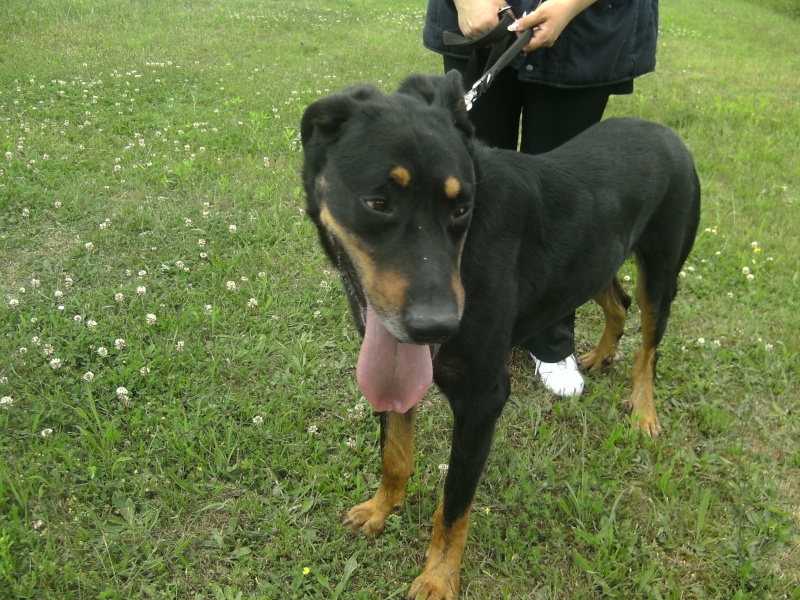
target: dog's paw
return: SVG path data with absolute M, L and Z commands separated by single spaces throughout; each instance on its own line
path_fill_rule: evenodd
M 365 535 L 373 537 L 379 535 L 384 529 L 386 520 L 391 514 L 395 514 L 400 511 L 401 505 L 390 506 L 375 498 L 365 502 L 357 505 L 350 510 L 342 522 L 342 525 L 353 531 L 361 530 Z
M 663 429 L 655 410 L 648 408 L 640 410 L 634 410 L 633 404 L 629 401 L 624 401 L 622 404 L 625 411 L 630 417 L 634 430 L 643 435 L 653 438 L 657 437 L 662 433 Z
M 598 347 L 583 355 L 578 358 L 578 364 L 581 370 L 585 372 L 596 372 L 605 373 L 613 369 L 619 364 L 621 359 L 619 354 L 615 352 L 611 352 L 601 351 Z
M 447 573 L 439 569 L 425 569 L 421 575 L 413 582 L 406 597 L 406 600 L 456 600 L 459 589 L 459 576 L 458 571 Z

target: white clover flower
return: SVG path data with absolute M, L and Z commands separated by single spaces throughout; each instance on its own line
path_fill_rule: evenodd
M 351 437 L 349 438 L 348 439 L 347 444 L 348 448 L 353 449 L 355 449 L 357 445 L 357 441 L 353 438 Z
M 742 268 L 742 274 L 746 275 L 750 273 L 750 271 L 749 267 L 746 266 Z
M 119 303 L 123 301 L 124 301 L 124 295 L 121 293 L 116 293 L 114 296 L 114 300 Z
M 750 244 L 753 249 L 754 247 L 754 249 L 759 247 L 759 243 L 756 241 L 754 241 Z
M 62 362 L 60 358 L 55 357 L 49 361 L 49 365 L 53 370 L 57 370 L 61 368 L 62 364 Z
M 146 366 L 139 368 L 139 370 L 140 374 L 144 376 L 150 373 L 150 368 Z
M 117 338 L 114 343 L 115 347 L 117 350 L 121 350 L 125 349 L 126 345 L 126 340 L 121 338 Z
M 185 218 L 184 221 L 185 226 L 189 227 L 192 226 L 192 219 L 188 218 Z
M 746 276 L 746 279 L 749 281 L 754 281 L 755 277 L 752 273 Z
M 41 286 L 41 283 L 39 279 L 33 278 L 32 280 L 31 278 L 30 284 L 32 288 L 37 289 Z
M 121 386 L 116 389 L 116 393 L 119 399 L 123 400 L 128 398 L 129 394 L 128 390 L 126 388 Z
M 60 290 L 55 290 L 54 295 L 57 298 L 62 298 L 63 296 L 63 292 Z
M 95 329 L 97 327 L 98 323 L 96 321 L 89 319 L 86 323 L 86 327 L 91 330 Z
M 24 355 L 27 354 L 28 351 L 26 347 L 19 347 L 18 352 L 20 355 Z
M 147 276 L 147 271 L 145 270 L 139 270 L 137 274 L 139 278 L 143 278 Z
M 207 315 L 211 315 L 213 311 L 212 305 L 209 304 L 204 306 L 204 313 Z
M 262 416 L 258 415 L 252 418 L 253 425 L 260 426 L 263 424 L 264 420 Z
M 12 406 L 13 408 L 14 400 L 9 396 L 3 396 L 0 400 L 0 409 L 9 410 Z
M 147 290 L 146 286 L 138 286 L 136 289 L 136 293 L 139 295 L 145 295 L 147 291 Z
M 29 217 L 30 213 L 29 209 L 27 208 L 23 208 L 21 213 L 23 217 Z
M 71 288 L 74 282 L 72 278 L 69 276 L 64 277 L 65 287 L 70 288 Z
M 99 347 L 97 350 L 97 354 L 101 357 L 105 357 L 109 354 L 107 348 L 103 347 Z
M 705 343 L 705 339 L 702 337 L 701 337 L 697 339 L 697 344 L 700 345 L 704 345 Z
M 764 347 L 765 351 L 770 352 L 768 351 L 772 351 L 774 347 L 773 344 L 769 343 L 766 343 Z
M 205 247 L 207 244 L 206 240 L 202 238 L 198 239 L 197 245 L 201 247 Z
M 18 307 L 20 303 L 18 299 L 14 298 L 10 298 L 8 302 L 9 307 L 14 308 Z
M 50 344 L 45 344 L 43 348 L 43 351 L 45 355 L 52 355 L 54 352 L 54 347 Z
M 81 323 L 83 320 L 83 316 L 81 315 L 76 315 L 73 317 L 73 321 L 76 323 Z
M 226 284 L 226 288 L 230 291 L 235 291 L 236 289 L 236 282 L 234 281 L 227 281 Z
M 94 378 L 94 373 L 91 371 L 87 371 L 82 377 L 83 380 L 89 382 L 93 380 Z
M 31 339 L 31 343 L 32 343 L 37 346 L 40 346 L 41 344 L 41 339 L 39 336 L 35 336 Z
M 314 435 L 318 434 L 319 432 L 318 426 L 314 425 L 310 425 L 307 429 L 307 433 Z
M 54 204 L 54 208 L 58 209 L 62 207 L 62 203 L 59 201 L 55 201 Z
M 178 268 L 182 269 L 185 267 L 185 263 L 183 261 L 179 260 L 175 262 L 175 266 Z
M 438 469 L 440 473 L 440 474 L 445 475 L 448 473 L 449 469 L 449 465 L 445 463 L 443 463 L 438 465 Z
M 237 226 L 232 224 L 233 225 L 230 225 L 228 229 L 231 234 L 235 234 L 237 231 Z
M 86 249 L 86 250 L 90 251 L 94 249 L 94 244 L 91 242 L 86 242 L 84 245 Z
M 44 438 L 48 437 L 53 434 L 53 429 L 49 428 L 44 429 L 39 432 L 40 437 Z M 36 527 L 36 523 L 34 523 L 34 527 Z M 40 523 L 42 522 L 38 521 L 36 522 Z M 38 526 L 41 527 L 41 524 Z
M 179 340 L 175 345 L 175 347 L 178 352 L 182 352 L 184 350 L 185 344 L 183 340 Z
M 258 306 L 258 301 L 254 298 L 250 298 L 247 303 L 247 307 L 249 308 L 253 308 Z
M 156 315 L 152 314 L 153 313 L 148 313 L 145 318 L 147 323 L 147 324 L 151 324 L 151 325 L 155 323 L 157 319 Z

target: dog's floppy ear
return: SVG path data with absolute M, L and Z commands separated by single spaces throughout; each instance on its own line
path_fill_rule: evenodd
M 377 87 L 369 85 L 357 85 L 346 89 L 340 93 L 334 94 L 316 101 L 309 105 L 304 112 L 301 119 L 301 141 L 305 149 L 313 140 L 315 143 L 335 141 L 338 137 L 342 127 L 358 108 L 358 103 L 381 94 Z
M 397 91 L 404 94 L 415 96 L 430 105 L 443 108 L 452 114 L 454 125 L 469 136 L 474 135 L 474 127 L 470 121 L 463 98 L 465 93 L 463 88 L 461 75 L 453 69 L 444 76 L 439 76 L 416 74 L 411 75 L 405 79 Z
M 347 122 L 359 109 L 359 105 L 366 100 L 381 95 L 379 88 L 368 85 L 358 85 L 346 89 L 342 92 L 325 97 L 310 104 L 303 113 L 300 126 L 301 140 L 305 155 L 304 166 L 304 179 L 308 190 L 312 189 L 314 177 L 321 171 L 325 164 L 328 150 L 332 144 L 337 142 Z

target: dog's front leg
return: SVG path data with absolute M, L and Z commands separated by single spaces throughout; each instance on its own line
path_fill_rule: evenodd
M 344 526 L 355 531 L 361 529 L 366 535 L 375 536 L 383 531 L 387 517 L 400 511 L 403 505 L 407 482 L 413 471 L 414 435 L 416 416 L 416 406 L 404 414 L 390 412 L 380 413 L 381 437 L 382 478 L 378 491 L 371 500 L 357 505 L 349 511 L 343 522 Z
M 490 451 L 496 421 L 502 409 L 503 399 L 496 410 L 487 411 L 474 405 L 460 414 L 456 410 L 449 467 L 445 483 L 443 500 L 434 514 L 432 535 L 424 570 L 411 586 L 407 595 L 408 600 L 419 598 L 427 600 L 456 600 L 460 586 L 460 572 L 463 550 L 466 544 L 470 513 L 476 489 Z

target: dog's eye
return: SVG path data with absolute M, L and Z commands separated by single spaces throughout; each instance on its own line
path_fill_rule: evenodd
M 457 219 L 464 216 L 469 213 L 470 209 L 470 206 L 466 205 L 457 208 L 453 213 L 453 219 Z
M 386 213 L 390 212 L 390 208 L 388 203 L 386 199 L 382 197 L 363 197 L 362 200 L 366 207 L 373 211 L 382 213 Z

